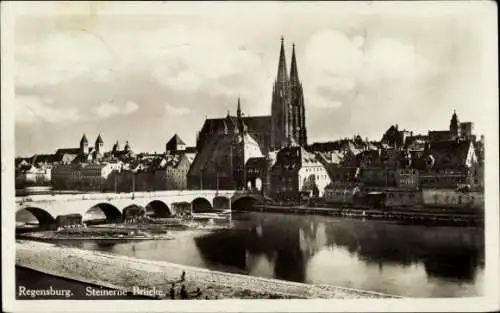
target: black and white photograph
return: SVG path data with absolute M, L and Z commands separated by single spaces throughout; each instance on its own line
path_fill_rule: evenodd
M 2 2 L 2 293 L 6 312 L 129 311 L 153 312 L 208 311 L 413 311 L 499 310 L 499 300 L 498 89 L 497 9 L 493 1 L 256 2 L 94 1 Z

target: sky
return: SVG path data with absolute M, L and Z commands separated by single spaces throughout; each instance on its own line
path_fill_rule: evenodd
M 491 98 L 496 71 L 491 66 L 491 57 L 496 55 L 491 11 L 497 9 L 488 2 L 469 2 L 365 3 L 361 2 L 227 3 L 173 3 L 169 2 L 129 3 L 44 3 L 25 7 L 15 18 L 14 40 L 15 134 L 16 156 L 27 156 L 37 153 L 53 153 L 56 149 L 77 147 L 83 132 L 92 144 L 100 132 L 107 150 L 118 140 L 122 147 L 127 139 L 135 152 L 163 152 L 167 141 L 176 133 L 189 145 L 195 145 L 196 135 L 206 118 L 236 114 L 237 97 L 241 98 L 242 109 L 245 115 L 270 115 L 272 88 L 277 70 L 281 35 L 284 39 L 288 68 L 290 64 L 292 42 L 296 45 L 299 76 L 303 85 L 309 143 L 359 135 L 377 141 L 391 125 L 425 134 L 430 129 L 447 130 L 453 109 L 461 120 L 474 122 L 476 135 L 486 133 L 488 117 L 499 100 Z

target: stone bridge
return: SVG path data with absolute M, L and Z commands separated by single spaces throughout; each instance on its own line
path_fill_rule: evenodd
M 144 208 L 148 214 L 157 217 L 167 217 L 174 216 L 184 210 L 188 210 L 192 212 L 207 212 L 221 210 L 240 210 L 264 201 L 262 195 L 253 192 L 228 190 L 187 190 L 183 191 L 173 190 L 171 191 L 137 192 L 133 193 L 101 193 L 57 195 L 36 195 L 20 197 L 16 197 L 16 220 L 19 214 L 26 214 L 26 211 L 34 215 L 38 221 L 40 225 L 54 224 L 56 218 L 61 215 L 80 214 L 85 221 L 87 215 L 98 213 L 103 213 L 108 221 L 121 219 L 124 212 L 127 208 L 138 207 Z

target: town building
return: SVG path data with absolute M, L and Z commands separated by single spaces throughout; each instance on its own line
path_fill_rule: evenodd
M 381 140 L 381 144 L 385 144 L 390 147 L 399 149 L 403 147 L 406 143 L 407 138 L 411 137 L 413 136 L 413 132 L 405 130 L 399 130 L 399 125 L 397 124 L 390 126 L 390 127 L 384 134 Z
M 188 172 L 194 159 L 194 154 L 184 153 L 178 153 L 184 150 L 170 150 L 165 159 L 165 162 L 158 167 L 154 172 L 155 178 L 155 190 L 186 190 L 188 186 L 187 180 Z M 171 154 L 175 151 L 178 151 L 174 154 Z
M 297 144 L 290 137 L 290 143 L 288 147 L 283 148 L 277 153 L 276 160 L 271 171 L 271 195 L 274 199 L 282 201 L 296 201 L 300 200 L 304 197 L 322 197 L 326 186 L 331 182 L 330 178 L 323 164 L 318 160 L 316 156 Z
M 346 167 L 336 164 L 332 164 L 326 167 L 331 181 L 325 188 L 325 190 L 323 198 L 326 203 L 353 204 L 356 193 L 359 193 L 359 175 L 360 171 L 358 167 Z
M 478 185 L 479 181 L 479 173 L 476 172 L 478 168 L 478 163 L 473 142 L 471 141 L 456 139 L 436 142 L 432 142 L 427 145 L 426 152 L 424 156 L 424 162 L 420 163 L 420 171 L 419 178 L 421 188 L 456 188 L 460 185 L 465 184 L 473 187 Z
M 16 170 L 16 174 L 15 181 L 16 189 L 21 189 L 27 186 L 33 186 L 50 185 L 52 177 L 51 176 L 52 168 L 49 166 L 37 167 L 33 165 L 27 165 L 26 167 Z
M 132 161 L 136 158 L 136 154 L 135 153 L 131 147 L 130 143 L 127 140 L 126 142 L 123 149 L 122 150 L 118 141 L 116 141 L 112 148 L 112 149 L 109 153 L 105 153 L 105 158 L 108 159 L 115 160 L 119 160 L 127 163 Z
M 246 172 L 247 190 L 258 192 L 263 192 L 265 185 L 268 181 L 269 162 L 268 158 L 264 157 L 255 157 L 253 158 L 249 158 L 246 164 L 245 168 Z
M 54 168 L 52 172 L 52 184 L 54 189 L 61 190 L 88 190 L 103 191 L 108 181 L 108 177 L 112 171 L 117 169 L 118 165 L 114 164 L 97 164 L 83 163 L 81 164 L 69 164 L 59 165 Z

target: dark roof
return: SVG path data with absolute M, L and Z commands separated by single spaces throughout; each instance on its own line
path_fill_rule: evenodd
M 243 122 L 247 125 L 249 133 L 250 132 L 271 133 L 271 116 L 255 116 L 251 117 L 243 117 Z
M 324 152 L 328 151 L 339 150 L 341 145 L 341 141 L 331 141 L 329 142 L 317 142 L 312 144 L 308 146 L 308 150 L 316 152 Z
M 338 150 L 342 149 L 342 148 L 347 146 L 351 140 L 347 139 L 340 139 L 340 140 L 325 142 L 317 142 L 312 144 L 308 146 L 308 150 L 310 151 L 317 152 L 324 152 Z
M 265 157 L 255 157 L 253 158 L 249 158 L 246 163 L 246 168 L 265 168 L 267 162 Z
M 80 152 L 80 148 L 61 148 L 56 151 L 56 155 L 71 154 L 79 154 Z
M 84 133 L 81 139 L 80 144 L 87 143 L 88 143 L 88 142 L 87 138 L 85 134 Z
M 403 136 L 404 132 L 403 131 L 399 131 L 398 126 L 399 125 L 393 125 L 389 127 L 389 128 L 383 135 L 381 141 L 383 143 L 385 143 L 391 146 L 395 145 L 399 146 L 403 144 Z
M 42 163 L 52 163 L 56 161 L 57 160 L 57 156 L 54 154 L 35 154 L 31 159 L 31 164 Z
M 429 136 L 436 135 L 451 135 L 451 131 L 447 130 L 442 130 L 438 131 L 430 131 L 428 132 Z
M 99 134 L 96 140 L 96 143 L 103 143 L 103 141 L 101 135 Z
M 239 125 L 237 117 L 228 115 L 227 117 L 221 118 L 206 119 L 198 135 L 197 142 L 197 149 L 203 149 L 204 144 L 207 144 L 214 135 L 223 133 L 227 130 L 228 133 L 239 131 L 238 126 Z M 251 117 L 242 117 L 242 126 L 257 142 L 260 148 L 265 151 L 270 140 L 271 129 L 271 116 L 253 116 Z
M 188 172 L 188 176 L 195 176 L 199 175 L 201 171 L 218 171 L 221 176 L 225 176 L 232 177 L 232 168 L 230 168 L 231 160 L 231 153 L 230 148 L 233 144 L 233 140 L 232 136 L 213 136 L 208 138 L 206 143 L 201 150 L 197 154 Z
M 32 159 L 31 157 L 18 157 L 16 158 L 15 159 L 15 164 L 16 166 L 23 162 L 28 163 L 30 163 Z
M 413 135 L 411 136 L 407 136 L 405 141 L 405 145 L 408 146 L 412 145 L 415 141 L 423 141 L 425 142 L 429 140 L 429 136 L 425 135 Z
M 354 182 L 356 180 L 356 176 L 358 172 L 358 168 L 356 167 L 338 166 L 334 164 L 329 164 L 325 166 L 328 175 L 332 182 L 336 181 L 336 178 L 337 174 L 342 174 L 342 176 L 349 178 L 349 180 Z
M 242 118 L 243 123 L 247 126 L 249 133 L 271 133 L 271 116 L 247 116 Z M 211 129 L 215 132 L 220 129 L 226 125 L 227 127 L 236 126 L 237 124 L 237 117 L 232 116 L 228 116 L 223 118 L 216 118 L 206 119 L 200 133 L 209 133 Z M 232 122 L 228 125 L 227 123 L 228 121 Z
M 448 130 L 445 130 L 441 131 L 430 131 L 428 132 L 428 136 L 430 141 L 441 141 L 448 140 L 452 138 L 452 132 Z
M 185 145 L 185 142 L 180 138 L 178 134 L 174 134 L 174 135 L 167 143 L 167 145 Z
M 445 141 L 438 141 L 430 144 L 429 153 L 434 157 L 436 164 L 437 168 L 460 168 L 464 166 L 466 161 L 471 143 L 471 141 L 465 141 L 447 140 Z

